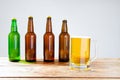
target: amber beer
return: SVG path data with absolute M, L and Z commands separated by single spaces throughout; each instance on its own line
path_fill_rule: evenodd
M 34 32 L 33 17 L 30 16 L 28 19 L 28 28 L 27 32 L 25 36 L 25 60 L 29 62 L 33 62 L 36 61 L 36 34 Z
M 70 37 L 70 36 L 68 32 L 67 21 L 68 20 L 63 20 L 62 24 L 62 28 L 61 32 L 59 36 L 59 62 L 68 62 L 69 60 L 69 43 L 70 39 L 69 41 Z
M 50 16 L 48 17 L 47 18 L 46 29 L 46 33 L 44 35 L 44 41 L 43 39 L 44 43 L 43 41 L 44 45 L 43 49 L 44 48 L 43 52 L 44 51 L 43 55 L 44 53 L 44 62 L 53 62 L 54 60 L 54 35 L 52 31 L 52 21 Z
M 87 67 L 88 63 L 89 65 L 90 55 L 90 38 L 88 37 L 72 37 L 71 40 L 71 51 L 70 62 L 71 66 L 74 66 L 75 68 L 75 66 L 79 68 L 81 67 L 84 68 L 82 67 Z

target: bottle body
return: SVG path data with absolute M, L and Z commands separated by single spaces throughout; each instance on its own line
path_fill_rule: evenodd
M 34 18 L 30 16 L 28 19 L 28 28 L 27 32 L 25 36 L 25 60 L 29 62 L 35 62 L 36 60 L 36 34 L 34 32 L 33 19 Z
M 63 20 L 61 34 L 60 32 L 59 39 L 59 62 L 68 62 L 69 60 L 69 46 L 70 40 L 70 36 L 67 29 L 67 20 Z
M 70 38 L 70 37 L 68 33 L 61 33 L 59 37 L 59 62 L 68 62 L 69 60 L 69 46 L 70 40 L 69 42 Z
M 9 60 L 13 62 L 15 62 L 20 61 L 20 36 L 18 32 L 17 31 L 17 26 L 12 25 L 14 24 L 14 21 L 12 22 L 11 31 L 8 36 L 8 50 Z M 16 22 L 15 23 L 16 25 Z
M 36 35 L 33 33 L 27 33 L 25 36 L 25 60 L 29 62 L 35 62 L 36 60 Z
M 44 36 L 44 61 L 47 62 L 53 62 L 54 60 L 54 35 L 51 33 L 45 33 Z
M 54 60 L 54 34 L 52 32 L 52 26 L 51 17 L 47 17 L 46 29 L 46 33 L 44 35 L 43 40 L 44 38 L 43 43 L 44 43 L 43 46 L 44 50 L 43 48 L 44 59 L 44 62 L 53 62 Z

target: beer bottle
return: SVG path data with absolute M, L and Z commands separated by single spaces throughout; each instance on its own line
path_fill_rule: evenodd
M 68 62 L 69 60 L 69 48 L 70 36 L 68 32 L 67 24 L 67 20 L 63 20 L 62 24 L 62 28 L 61 32 L 59 36 L 59 62 Z
M 44 53 L 44 62 L 54 62 L 54 34 L 52 32 L 52 23 L 50 15 L 49 17 L 47 17 L 46 29 L 46 33 L 44 35 L 44 41 L 43 39 L 44 43 L 44 51 L 43 49 Z
M 11 31 L 8 36 L 8 50 L 9 60 L 13 62 L 17 62 L 20 61 L 20 36 L 17 30 L 17 20 L 16 19 L 12 19 L 11 30 Z
M 33 17 L 31 15 L 28 19 L 28 27 L 27 32 L 25 36 L 25 60 L 29 62 L 35 62 L 36 60 L 36 34 L 34 32 Z

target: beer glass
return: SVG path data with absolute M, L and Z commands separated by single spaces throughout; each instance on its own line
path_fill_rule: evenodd
M 73 69 L 86 70 L 90 70 L 90 63 L 95 60 L 96 56 L 96 43 L 92 43 L 93 44 L 95 45 L 91 46 L 91 42 L 91 41 L 95 41 L 90 39 L 92 38 L 85 36 L 75 36 L 77 37 L 74 36 L 72 37 L 71 38 L 71 47 L 70 51 L 71 49 L 70 54 L 70 68 Z M 95 51 L 95 56 L 92 58 L 90 58 L 90 51 L 91 47 L 94 47 Z

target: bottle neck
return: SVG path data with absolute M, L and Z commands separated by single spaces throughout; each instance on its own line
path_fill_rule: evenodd
M 62 28 L 61 32 L 68 32 L 67 25 L 67 20 L 63 20 L 62 27 Z
M 14 32 L 12 31 L 17 32 L 17 20 L 16 19 L 12 19 L 11 30 L 11 32 Z
M 33 19 L 33 17 L 29 17 L 28 20 L 28 32 L 34 32 Z
M 51 17 L 48 17 L 47 19 L 46 28 L 46 32 L 52 32 L 52 26 Z

